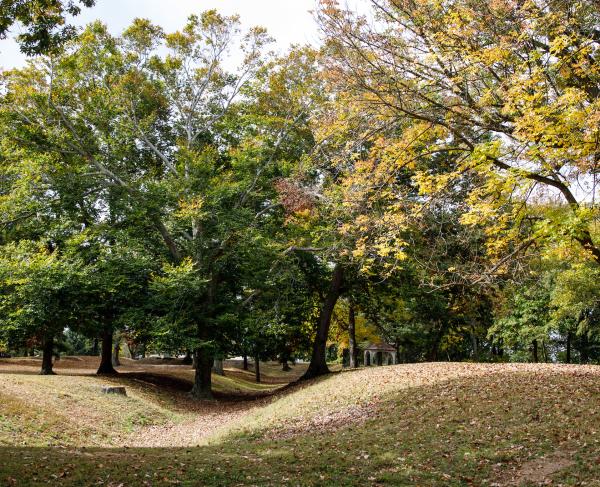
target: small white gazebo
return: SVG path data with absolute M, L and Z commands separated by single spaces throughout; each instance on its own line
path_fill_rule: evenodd
M 397 351 L 393 346 L 386 343 L 370 344 L 364 351 L 364 366 L 381 365 L 392 365 L 397 363 Z

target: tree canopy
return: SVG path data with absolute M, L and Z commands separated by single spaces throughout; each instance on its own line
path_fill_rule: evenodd
M 110 373 L 113 336 L 126 336 L 135 348 L 195 357 L 194 398 L 210 398 L 213 361 L 237 355 L 286 363 L 298 357 L 310 360 L 306 379 L 329 372 L 327 361 L 343 359 L 354 367 L 360 362 L 359 348 L 378 341 L 394 347 L 402 361 L 441 360 L 596 360 L 598 243 L 596 180 L 599 145 L 598 5 L 594 2 L 372 0 L 370 16 L 361 16 L 329 0 L 322 0 L 316 14 L 325 37 L 323 47 L 295 46 L 280 56 L 271 51 L 273 41 L 262 27 L 243 28 L 239 18 L 209 10 L 190 17 L 180 30 L 171 33 L 141 17 L 116 36 L 99 20 L 78 31 L 65 21 L 95 2 L 15 1 L 1 8 L 0 36 L 16 21 L 29 29 L 20 37 L 25 53 L 36 54 L 25 67 L 0 73 L 0 346 L 10 350 L 43 349 L 49 374 L 54 343 L 67 336 L 104 342 L 99 373 Z
M 23 26 L 26 30 L 17 35 L 17 39 L 21 46 L 21 51 L 29 55 L 46 53 L 58 48 L 66 41 L 76 36 L 77 32 L 76 28 L 66 23 L 68 18 L 79 15 L 82 8 L 94 6 L 96 0 L 8 0 L 3 2 L 0 11 L 0 39 L 6 38 L 12 26 L 17 23 Z

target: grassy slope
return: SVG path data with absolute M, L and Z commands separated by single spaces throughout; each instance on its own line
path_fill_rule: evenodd
M 122 374 L 116 377 L 99 377 L 94 374 L 98 359 L 88 357 L 68 357 L 59 361 L 55 376 L 39 376 L 39 359 L 26 358 L 22 359 L 0 360 L 0 446 L 40 447 L 55 446 L 113 447 L 134 444 L 136 436 L 146 427 L 189 423 L 199 416 L 221 411 L 216 404 L 196 404 L 185 395 L 191 387 L 194 371 L 189 367 L 138 364 L 130 360 L 123 360 Z M 237 397 L 238 401 L 245 397 L 264 394 L 281 387 L 282 378 L 277 367 L 264 364 L 271 384 L 254 383 L 252 374 L 239 370 L 229 370 L 224 377 L 213 375 L 213 388 L 216 393 Z M 127 397 L 101 394 L 101 386 L 110 384 L 127 386 Z
M 114 381 L 94 377 L 76 376 L 71 377 L 59 376 L 46 377 L 34 375 L 8 375 L 0 378 L 0 445 L 31 446 L 66 446 L 81 442 L 91 446 L 111 446 L 139 426 L 150 424 L 160 424 L 170 420 L 178 420 L 177 414 L 164 407 L 156 398 L 144 393 L 143 389 L 128 384 L 128 397 L 111 396 L 100 393 L 101 386 Z
M 539 485 L 553 480 L 553 485 L 600 485 L 600 436 L 600 371 L 595 367 L 528 365 L 423 364 L 377 368 L 346 372 L 280 393 L 278 398 L 235 419 L 205 447 L 137 448 L 49 448 L 22 447 L 18 441 L 0 449 L 0 483 L 24 485 L 59 482 L 63 485 L 91 485 L 100 481 L 107 485 L 167 485 L 180 483 L 190 485 Z M 145 399 L 142 393 L 127 400 L 159 421 L 173 421 L 174 410 L 154 396 Z M 48 431 L 57 430 L 58 418 L 37 408 L 25 421 L 32 432 L 41 420 Z M 21 406 L 9 402 L 0 405 L 0 416 L 15 426 Z M 59 430 L 67 437 L 80 431 L 78 424 L 72 432 L 68 426 Z M 83 387 L 79 393 L 89 395 Z M 16 397 L 12 388 L 9 397 Z

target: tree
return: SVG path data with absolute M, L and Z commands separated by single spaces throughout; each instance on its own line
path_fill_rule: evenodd
M 80 305 L 86 307 L 86 313 L 89 319 L 79 327 L 83 332 L 95 338 L 100 337 L 102 342 L 98 374 L 109 375 L 116 373 L 114 359 L 113 338 L 116 330 L 145 332 L 148 326 L 147 315 L 151 312 L 149 285 L 151 273 L 157 269 L 149 257 L 134 239 L 121 236 L 119 244 L 107 244 L 106 240 L 100 239 L 96 240 L 88 239 L 85 254 L 90 274 L 87 295 Z
M 80 259 L 70 253 L 68 249 L 54 248 L 34 242 L 21 241 L 18 245 L 10 244 L 3 246 L 0 258 L 0 335 L 11 348 L 21 347 L 33 340 L 43 350 L 41 374 L 46 375 L 53 374 L 53 358 L 56 340 L 67 327 L 76 327 L 81 318 L 80 299 L 82 285 L 85 281 L 85 269 Z
M 327 99 L 318 61 L 318 53 L 308 47 L 290 51 L 289 55 L 276 62 L 264 80 L 264 86 L 258 98 L 258 107 L 272 119 L 283 121 L 278 123 L 280 127 L 274 148 L 280 157 L 296 163 L 276 183 L 278 201 L 274 204 L 285 210 L 286 244 L 279 260 L 290 254 L 296 255 L 306 276 L 311 276 L 312 292 L 320 298 L 320 310 L 314 324 L 314 337 L 311 362 L 304 378 L 329 373 L 326 362 L 326 344 L 335 305 L 342 291 L 343 267 L 338 250 L 336 228 L 329 219 L 333 207 L 326 193 L 334 180 L 331 169 L 321 158 L 322 153 L 317 154 L 319 143 L 317 132 L 320 122 L 319 115 Z M 319 265 L 308 264 L 311 259 Z M 323 274 L 330 274 L 324 279 Z
M 150 247 L 156 252 L 157 236 L 164 243 L 162 259 L 175 269 L 181 264 L 187 270 L 190 258 L 197 283 L 209 282 L 194 299 L 212 313 L 220 308 L 219 290 L 229 287 L 219 272 L 227 266 L 227 256 L 241 229 L 261 223 L 255 216 L 266 215 L 263 198 L 250 193 L 262 179 L 262 170 L 255 174 L 255 160 L 227 156 L 233 143 L 237 143 L 232 114 L 235 100 L 263 63 L 262 51 L 269 41 L 263 29 L 253 28 L 246 34 L 240 33 L 238 17 L 222 17 L 213 10 L 199 16 L 191 16 L 183 31 L 168 35 L 146 21 L 138 20 L 119 38 L 112 37 L 101 23 L 92 24 L 63 52 L 51 58 L 40 59 L 25 69 L 7 73 L 4 79 L 5 90 L 2 104 L 3 134 L 14 149 L 58 161 L 61 167 L 68 167 L 81 185 L 92 189 L 85 194 L 92 203 L 88 209 L 102 209 L 94 216 L 107 219 L 111 227 L 128 226 L 144 233 Z M 245 58 L 235 72 L 226 71 L 223 64 L 225 54 L 238 41 Z M 203 324 L 196 322 L 198 343 L 212 340 L 216 316 L 210 315 Z M 199 398 L 208 389 L 198 382 L 195 388 Z M 211 356 L 201 360 L 204 367 L 212 366 Z M 204 370 L 196 379 L 203 381 L 211 372 Z M 210 352 L 210 348 L 199 349 L 195 353 Z
M 361 306 L 366 301 L 363 299 L 358 299 L 352 294 L 361 292 L 362 291 L 350 290 L 345 298 L 340 300 L 336 307 L 330 330 L 329 341 L 335 343 L 339 351 L 341 351 L 343 360 L 350 368 L 354 368 L 358 367 L 359 357 L 359 346 L 369 343 L 376 343 L 382 341 L 380 330 L 369 320 L 363 312 Z
M 573 357 L 572 350 L 578 349 L 581 363 L 586 363 L 590 357 L 591 345 L 595 344 L 597 350 L 598 334 L 599 330 L 598 325 L 599 291 L 598 269 L 592 263 L 584 261 L 574 261 L 565 270 L 558 266 L 561 272 L 557 273 L 551 293 L 550 300 L 552 322 L 557 331 L 565 337 L 565 362 L 570 363 Z
M 357 348 L 356 339 L 356 314 L 355 305 L 352 299 L 349 304 L 348 317 L 348 329 L 349 361 L 349 368 L 355 368 L 358 366 L 357 359 L 358 352 Z
M 80 14 L 82 7 L 92 7 L 96 0 L 6 0 L 0 7 L 0 39 L 6 38 L 10 28 L 15 23 L 19 23 L 26 28 L 26 32 L 18 35 L 17 39 L 21 45 L 21 50 L 28 55 L 36 55 L 51 52 L 67 41 L 75 37 L 77 31 L 73 26 L 66 24 L 67 16 L 76 16 Z
M 374 23 L 338 7 L 335 1 L 322 1 L 318 19 L 327 34 L 328 67 L 333 77 L 354 101 L 374 113 L 381 126 L 402 128 L 409 122 L 412 129 L 401 131 L 395 139 L 384 141 L 392 168 L 411 168 L 422 194 L 453 190 L 465 173 L 480 175 L 480 183 L 468 192 L 469 211 L 462 218 L 463 224 L 481 225 L 492 242 L 486 251 L 495 262 L 491 271 L 511 257 L 530 248 L 532 240 L 543 243 L 559 236 L 577 241 L 591 258 L 600 263 L 600 251 L 593 238 L 591 223 L 597 210 L 588 197 L 572 190 L 572 183 L 578 179 L 595 188 L 595 169 L 598 159 L 598 51 L 598 11 L 596 2 L 487 2 L 476 0 L 454 0 L 450 2 L 371 0 Z M 559 196 L 571 213 L 568 218 L 549 214 L 540 219 L 529 203 Z M 443 175 L 415 165 L 434 155 L 452 155 L 452 166 Z
M 507 347 L 511 347 L 516 351 L 524 348 L 526 354 L 530 356 L 532 362 L 548 361 L 545 345 L 551 326 L 549 303 L 550 305 L 551 274 L 542 274 L 537 281 L 532 279 L 521 287 L 509 287 L 505 291 L 506 300 L 500 308 L 496 322 L 488 333 L 502 337 Z
M 162 309 L 159 313 L 158 329 L 154 332 L 158 337 L 158 344 L 164 349 L 170 350 L 183 348 L 194 350 L 196 365 L 194 387 L 191 392 L 192 396 L 206 398 L 212 397 L 211 386 L 211 373 L 215 348 L 215 340 L 208 334 L 209 318 L 215 311 L 207 306 L 214 306 L 214 302 L 207 302 L 197 297 L 206 296 L 212 283 L 196 271 L 194 262 L 190 258 L 186 258 L 177 265 L 165 264 L 162 273 L 156 276 L 151 285 L 155 293 L 156 304 L 154 309 Z

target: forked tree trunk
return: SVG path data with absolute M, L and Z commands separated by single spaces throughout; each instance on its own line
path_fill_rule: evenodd
M 255 380 L 258 384 L 259 383 L 261 382 L 260 367 L 260 362 L 258 357 L 255 357 L 254 361 L 255 363 Z
M 308 379 L 330 373 L 326 361 L 326 346 L 333 312 L 338 299 L 340 295 L 343 281 L 343 269 L 340 264 L 336 264 L 333 273 L 330 288 L 325 298 L 319 315 L 317 332 L 313 346 L 311 361 L 307 370 L 301 379 Z
M 205 347 L 203 348 L 199 348 L 194 351 L 194 356 L 196 363 L 194 385 L 190 392 L 190 396 L 195 399 L 201 400 L 204 399 L 212 399 L 212 382 L 213 354 Z
M 100 365 L 97 371 L 97 374 L 108 375 L 113 375 L 117 373 L 113 366 L 112 361 L 112 354 L 113 350 L 112 343 L 113 333 L 112 328 L 105 328 L 102 335 L 101 360 Z
M 349 368 L 357 368 L 357 360 L 356 337 L 356 329 L 355 314 L 354 303 L 350 300 L 349 309 L 349 326 L 348 330 L 349 336 Z
M 42 366 L 41 367 L 40 375 L 54 375 L 52 358 L 53 360 L 54 337 L 50 336 L 45 338 L 43 346 Z

